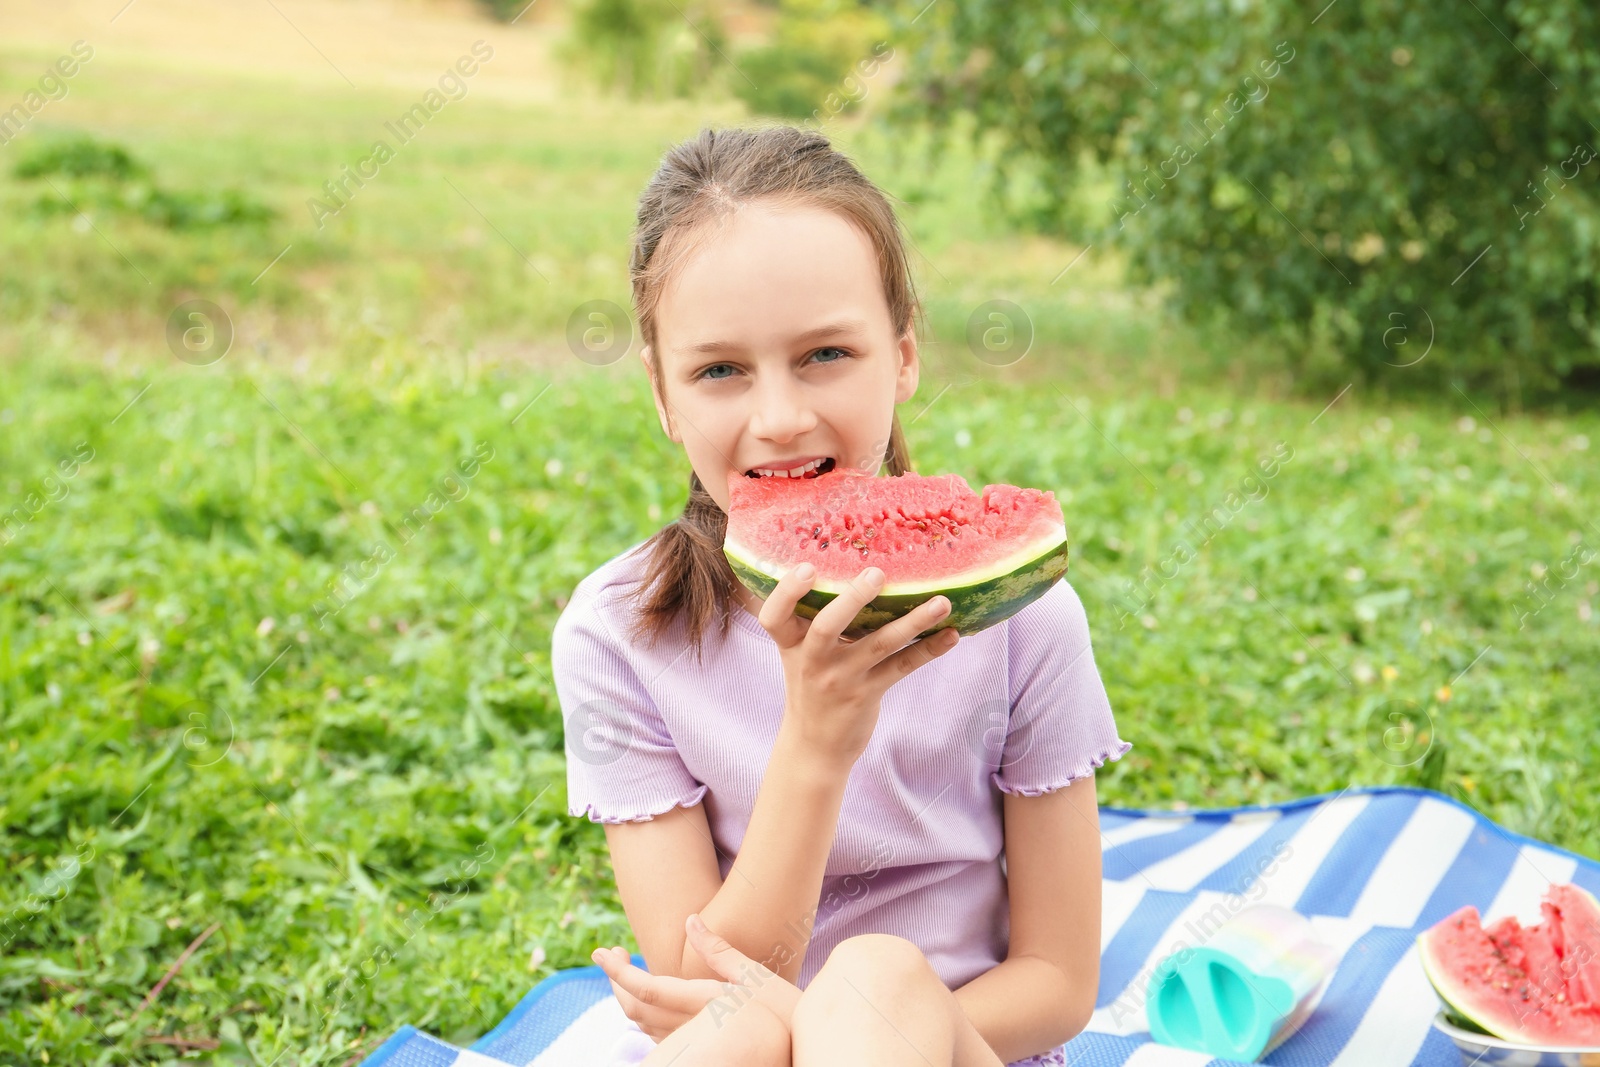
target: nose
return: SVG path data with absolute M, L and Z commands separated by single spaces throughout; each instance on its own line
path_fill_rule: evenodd
M 804 389 L 787 374 L 769 375 L 759 381 L 753 393 L 753 407 L 750 413 L 749 424 L 750 432 L 757 437 L 779 443 L 785 443 L 813 429 L 817 423 L 816 415 L 808 401 Z

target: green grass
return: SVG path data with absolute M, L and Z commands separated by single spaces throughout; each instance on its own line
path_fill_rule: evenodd
M 167 315 L 183 300 L 204 297 L 227 310 L 243 344 L 311 352 L 321 359 L 362 361 L 389 338 L 421 356 L 469 352 L 542 359 L 580 304 L 601 298 L 628 306 L 628 239 L 639 194 L 667 147 L 707 125 L 749 121 L 737 105 L 631 104 L 573 94 L 551 104 L 507 102 L 484 92 L 447 105 L 411 143 L 401 146 L 383 126 L 415 101 L 416 93 L 334 90 L 288 95 L 277 81 L 135 65 L 111 77 L 79 80 L 67 101 L 42 110 L 25 135 L 0 151 L 0 220 L 0 355 L 59 358 L 109 351 L 119 358 L 163 358 Z M 1025 235 L 982 198 L 995 172 L 1016 169 L 994 150 L 952 149 L 936 167 L 922 159 L 929 139 L 888 133 L 874 124 L 836 124 L 829 135 L 901 204 L 928 313 L 927 358 L 952 372 L 964 357 L 967 319 L 985 301 L 1007 298 L 1025 308 L 1036 334 L 1037 364 L 1122 379 L 1130 362 L 1175 388 L 1174 370 L 1203 379 L 1225 371 L 1244 389 L 1271 375 L 1212 357 L 1198 339 L 1122 287 L 1115 252 L 1092 253 L 1061 276 L 1081 247 Z M 94 210 L 95 182 L 14 178 L 12 167 L 52 140 L 82 133 L 128 147 L 161 189 L 216 194 L 240 189 L 277 213 L 270 223 L 194 230 L 169 230 L 126 212 Z M 380 136 L 396 148 L 396 156 L 319 229 L 306 205 L 345 167 L 367 157 Z M 0 99 L 19 96 L 37 76 L 38 58 L 0 55 Z M 87 212 L 94 225 L 78 222 L 63 197 Z
M 633 944 L 612 886 L 601 828 L 566 816 L 561 722 L 548 674 L 549 631 L 576 581 L 681 509 L 688 469 L 658 428 L 636 363 L 589 369 L 566 355 L 560 333 L 572 306 L 599 297 L 626 304 L 625 245 L 636 195 L 664 147 L 715 113 L 577 100 L 550 107 L 471 97 L 450 109 L 319 235 L 299 212 L 320 183 L 357 157 L 406 93 L 284 94 L 281 86 L 168 67 L 102 82 L 85 78 L 27 137 L 84 129 L 127 145 L 168 189 L 243 188 L 281 212 L 266 226 L 174 231 L 116 213 L 94 221 L 137 270 L 71 216 L 36 212 L 37 184 L 0 179 L 0 513 L 23 516 L 0 548 L 0 708 L 7 772 L 0 804 L 0 1060 L 112 1064 L 189 1057 L 231 1063 L 343 1064 L 408 1020 L 458 1042 L 484 1033 L 534 982 L 606 943 Z M 991 160 L 961 154 L 926 172 L 868 126 L 839 137 L 902 200 L 931 314 L 922 389 L 903 410 L 917 469 L 1055 489 L 1074 541 L 1070 578 L 1088 606 L 1098 665 L 1132 754 L 1100 773 L 1105 803 L 1140 806 L 1259 804 L 1358 784 L 1427 783 L 1514 828 L 1590 855 L 1600 854 L 1595 711 L 1600 563 L 1562 567 L 1577 543 L 1600 545 L 1600 415 L 1502 416 L 1459 395 L 1403 406 L 1365 391 L 1288 400 L 1257 363 L 1221 359 L 1118 284 L 1114 261 L 1091 256 L 1053 284 L 1077 248 L 1021 236 L 975 198 Z M 1040 332 L 1036 352 L 1006 372 L 973 361 L 960 338 L 972 307 L 1002 296 L 1027 307 Z M 203 368 L 172 360 L 163 333 L 172 306 L 194 296 L 228 307 L 239 333 L 227 358 Z M 1187 523 L 1221 506 L 1226 525 L 1129 614 L 1129 583 L 1169 558 Z M 1234 513 L 1227 497 L 1281 441 L 1293 456 Z M 1391 710 L 1428 725 L 1427 740 L 1396 756 L 1382 743 Z M 0 85 L 12 97 L 34 77 L 35 57 L 2 54 Z M 136 1011 L 187 945 L 220 923 L 152 1004 Z M 1551 579 L 1548 604 L 1520 625 L 1539 568 Z M 251 279 L 288 243 L 293 250 L 257 283 Z M 458 464 L 493 451 L 468 480 Z
M 660 436 L 638 378 L 614 369 L 556 378 L 504 368 L 287 376 L 244 354 L 209 369 L 174 365 L 141 377 L 27 363 L 11 369 L 2 485 L 15 501 L 86 441 L 95 454 L 0 554 L 0 692 L 10 772 L 3 807 L 6 903 L 18 933 L 0 968 L 0 1056 L 51 1048 L 60 1062 L 148 1061 L 173 1053 L 152 1035 L 214 1036 L 242 1063 L 304 1047 L 304 1062 L 341 1063 L 349 1047 L 411 1018 L 455 1039 L 477 1036 L 552 968 L 582 965 L 595 943 L 631 943 L 611 886 L 600 828 L 565 817 L 560 717 L 548 676 L 549 629 L 575 581 L 682 506 L 684 462 Z M 1597 543 L 1575 502 L 1594 499 L 1596 473 L 1578 435 L 1600 438 L 1600 421 L 1495 421 L 1511 442 L 1436 411 L 1367 412 L 1352 395 L 1310 426 L 1316 407 L 1193 394 L 1180 404 L 982 383 L 954 387 L 909 430 L 920 469 L 1055 488 L 1065 500 L 1075 544 L 1071 578 L 1088 605 L 1099 667 L 1132 753 L 1101 774 L 1107 804 L 1164 806 L 1268 802 L 1360 783 L 1427 781 L 1510 826 L 1592 855 L 1600 851 L 1593 722 L 1596 569 L 1591 564 L 1519 631 L 1515 606 L 1534 563 L 1556 568 L 1574 534 Z M 1129 624 L 1117 626 L 1128 576 L 1166 556 L 1183 520 L 1214 508 L 1282 440 L 1293 458 Z M 1393 767 L 1371 735 L 1370 717 L 1392 700 L 1431 719 L 1435 762 Z M 130 1023 L 130 1013 L 188 942 L 212 923 L 222 924 L 152 1007 Z M 493 456 L 426 521 L 404 519 L 484 444 Z

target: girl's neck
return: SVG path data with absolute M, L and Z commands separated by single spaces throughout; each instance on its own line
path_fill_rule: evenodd
M 734 602 L 745 610 L 759 621 L 759 615 L 764 602 L 742 583 L 736 581 L 732 583 L 731 596 Z

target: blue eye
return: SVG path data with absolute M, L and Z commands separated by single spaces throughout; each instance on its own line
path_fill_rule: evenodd
M 714 364 L 705 368 L 696 375 L 696 380 L 728 380 L 736 370 L 731 364 Z M 826 364 L 830 364 L 853 357 L 853 353 L 848 349 L 836 346 L 827 346 L 816 350 L 812 354 L 814 358 L 823 353 L 837 353 L 838 357 L 834 359 L 821 359 L 816 361 Z M 728 370 L 731 374 L 725 375 L 712 373 L 719 370 Z

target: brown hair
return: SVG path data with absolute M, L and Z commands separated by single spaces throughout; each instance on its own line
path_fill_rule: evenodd
M 864 232 L 873 243 L 894 335 L 900 338 L 923 313 L 912 282 L 904 237 L 888 197 L 815 130 L 778 125 L 717 130 L 708 128 L 668 151 L 640 198 L 630 260 L 633 302 L 653 384 L 662 382 L 655 313 L 670 273 L 710 234 L 710 224 L 725 221 L 741 207 L 758 199 L 786 206 L 809 205 L 837 211 Z M 719 611 L 724 636 L 731 625 L 731 594 L 737 579 L 721 549 L 728 518 L 691 470 L 689 496 L 682 515 L 652 536 L 639 550 L 648 554 L 644 577 L 630 594 L 638 608 L 630 637 L 655 643 L 681 616 L 698 657 L 709 619 Z M 894 477 L 911 470 L 901 424 L 895 414 L 883 460 Z

